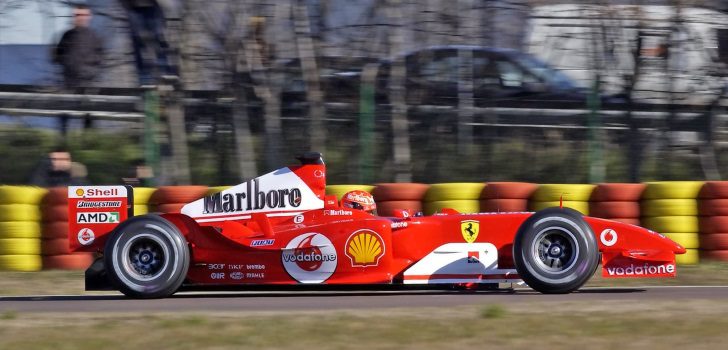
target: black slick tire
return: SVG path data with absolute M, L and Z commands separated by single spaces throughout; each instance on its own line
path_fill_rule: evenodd
M 176 292 L 184 281 L 189 267 L 190 255 L 186 240 L 178 228 L 173 224 L 160 216 L 154 215 L 144 215 L 131 218 L 120 225 L 111 235 L 106 243 L 104 254 L 104 263 L 111 282 L 125 295 L 134 298 L 161 298 L 169 296 Z
M 545 294 L 561 294 L 573 292 L 582 286 L 591 277 L 598 265 L 599 259 L 599 252 L 595 236 L 591 228 L 584 220 L 581 213 L 569 208 L 549 208 L 538 212 L 530 217 L 519 227 L 514 240 L 513 249 L 514 263 L 519 274 L 526 284 L 535 290 Z

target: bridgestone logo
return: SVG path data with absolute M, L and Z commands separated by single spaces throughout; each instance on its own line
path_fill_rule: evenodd
M 671 274 L 675 272 L 675 264 L 660 265 L 656 266 L 647 264 L 642 265 L 638 265 L 630 264 L 630 266 L 624 267 L 607 267 L 606 270 L 610 276 L 631 276 L 648 275 L 667 274 Z
M 337 261 L 337 256 L 333 254 L 327 255 L 323 254 L 312 252 L 308 254 L 299 253 L 295 255 L 291 254 L 292 255 L 283 255 L 284 262 L 316 262 L 333 261 Z
M 116 208 L 121 207 L 122 203 L 121 201 L 79 201 L 77 204 L 77 208 Z

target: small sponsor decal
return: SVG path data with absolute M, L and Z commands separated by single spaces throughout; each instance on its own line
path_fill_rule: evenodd
M 408 222 L 404 221 L 399 221 L 401 222 L 392 222 L 391 225 L 391 229 L 399 229 L 408 227 Z
M 353 233 L 347 240 L 345 253 L 350 258 L 352 266 L 359 266 L 363 267 L 370 266 L 377 266 L 381 257 L 385 254 L 385 246 L 383 240 L 376 232 L 367 229 L 363 229 Z
M 98 224 L 119 223 L 119 212 L 78 212 L 76 215 L 76 223 L 93 224 Z
M 480 255 L 479 251 L 469 251 L 468 254 L 467 263 L 480 263 Z
M 260 240 L 255 240 L 251 241 L 251 247 L 255 247 L 268 246 L 273 245 L 275 241 L 275 239 L 258 239 Z
M 325 176 L 323 175 L 325 175 L 323 171 L 319 170 L 315 170 L 314 173 L 313 173 L 316 178 L 321 178 Z
M 336 268 L 338 260 L 337 253 L 331 241 L 325 235 L 318 233 L 306 233 L 293 238 L 287 245 L 283 251 L 281 258 L 285 269 L 292 278 L 302 283 L 321 283 L 327 280 L 334 272 Z
M 294 218 L 294 223 L 299 224 L 303 223 L 304 220 L 304 216 L 302 215 L 296 215 Z
M 94 231 L 88 228 L 83 228 L 78 232 L 77 236 L 78 242 L 82 245 L 86 246 L 91 244 L 95 240 L 95 236 Z
M 479 232 L 479 221 L 475 220 L 465 220 L 461 222 L 461 233 L 466 242 L 473 243 L 477 239 Z
M 618 236 L 616 232 L 612 229 L 606 229 L 601 232 L 600 237 L 601 242 L 606 246 L 610 247 L 616 244 L 618 239 Z
M 69 189 L 69 198 L 98 198 L 121 197 L 127 197 L 126 188 L 122 186 L 88 186 L 78 187 L 71 186 Z
M 324 213 L 325 215 L 336 216 L 349 216 L 353 215 L 353 212 L 348 210 L 325 210 Z
M 211 270 L 221 270 L 225 268 L 225 264 L 207 264 L 208 269 Z
M 79 208 L 93 208 L 91 209 L 100 208 L 118 208 L 122 206 L 122 201 L 88 201 L 82 200 L 78 201 L 76 207 Z
M 239 271 L 235 271 L 230 273 L 230 278 L 234 280 L 239 280 L 243 278 L 244 277 L 244 273 Z
M 211 279 L 216 280 L 220 280 L 225 279 L 225 273 L 223 272 L 214 272 L 210 274 Z

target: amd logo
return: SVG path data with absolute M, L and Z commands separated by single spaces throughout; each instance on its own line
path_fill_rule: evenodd
M 120 222 L 118 212 L 79 212 L 76 216 L 76 222 L 79 223 L 92 224 L 96 223 L 101 224 L 116 223 Z

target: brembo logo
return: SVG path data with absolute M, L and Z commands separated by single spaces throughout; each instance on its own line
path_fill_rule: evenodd
M 248 211 L 265 209 L 286 208 L 291 207 L 295 208 L 300 206 L 302 194 L 300 188 L 276 189 L 265 192 L 259 190 L 259 179 L 254 179 L 246 182 L 246 191 L 234 193 L 218 193 L 204 198 L 204 205 L 203 214 L 218 213 L 227 213 Z
M 337 255 L 336 250 L 330 240 L 324 235 L 317 233 L 308 233 L 297 236 L 288 243 L 282 254 L 282 262 L 287 272 L 296 280 L 303 283 L 322 283 L 332 275 L 336 268 L 337 262 Z

